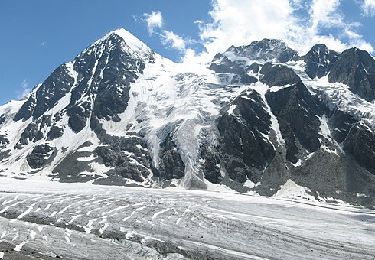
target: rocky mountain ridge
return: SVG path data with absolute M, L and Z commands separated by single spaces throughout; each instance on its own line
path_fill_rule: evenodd
M 232 189 L 240 192 L 272 196 L 287 180 L 292 180 L 317 198 L 334 198 L 365 205 L 374 205 L 375 185 L 375 60 L 366 52 L 353 47 L 339 54 L 320 44 L 314 46 L 303 57 L 279 40 L 265 39 L 246 46 L 231 47 L 225 52 L 217 55 L 208 67 L 197 70 L 185 64 L 177 64 L 157 54 L 126 30 L 120 29 L 110 33 L 90 46 L 72 61 L 61 65 L 41 84 L 35 87 L 26 100 L 10 102 L 0 107 L 0 175 L 18 178 L 47 178 L 64 182 L 91 182 L 97 184 L 156 187 L 177 186 L 204 189 Z

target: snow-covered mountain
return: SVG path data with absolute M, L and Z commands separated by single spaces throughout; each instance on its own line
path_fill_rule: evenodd
M 354 203 L 373 205 L 375 195 L 375 61 L 367 52 L 354 48 L 338 53 L 329 49 L 324 45 L 316 45 L 303 57 L 280 41 L 265 39 L 247 46 L 231 47 L 225 52 L 217 55 L 207 67 L 199 67 L 176 63 L 162 57 L 124 29 L 120 29 L 110 33 L 86 49 L 75 59 L 60 66 L 41 84 L 35 87 L 26 100 L 10 102 L 0 107 L 0 175 L 21 179 L 30 178 L 44 178 L 67 182 L 92 182 L 96 184 L 157 187 L 176 186 L 203 189 L 229 189 L 272 196 L 289 180 L 301 186 L 317 198 L 328 197 L 342 199 Z

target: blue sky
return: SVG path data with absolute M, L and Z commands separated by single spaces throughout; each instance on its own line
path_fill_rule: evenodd
M 318 42 L 324 42 L 332 48 L 340 50 L 353 44 L 372 51 L 375 44 L 375 35 L 373 31 L 375 27 L 375 0 L 223 0 L 191 0 L 187 1 L 167 0 L 139 0 L 135 1 L 113 0 L 0 0 L 0 105 L 11 99 L 20 97 L 24 91 L 43 81 L 58 65 L 72 59 L 90 44 L 110 31 L 120 27 L 125 28 L 134 34 L 157 52 L 176 61 L 183 59 L 187 61 L 206 57 L 224 50 L 232 44 L 239 45 L 263 38 L 280 38 L 301 52 L 305 51 L 305 46 Z M 152 22 L 147 25 L 147 19 Z

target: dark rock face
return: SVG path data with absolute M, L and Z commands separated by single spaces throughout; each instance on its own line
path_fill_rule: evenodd
M 45 136 L 45 135 L 42 130 L 42 129 L 46 128 L 51 127 L 52 122 L 51 120 L 51 116 L 47 115 L 43 115 L 38 119 L 33 122 L 32 122 L 26 127 L 22 133 L 19 141 L 17 145 L 19 148 L 23 145 L 27 145 L 29 142 L 33 142 L 42 140 Z
M 0 148 L 1 148 L 7 145 L 8 143 L 9 145 L 9 142 L 8 138 L 4 135 L 0 135 Z
M 375 62 L 373 58 L 365 51 L 356 48 L 352 48 L 347 50 L 340 54 L 337 61 L 333 64 L 328 77 L 330 83 L 335 83 L 333 82 L 343 83 L 349 86 L 352 92 L 358 95 L 362 98 L 368 101 L 374 100 L 375 96 Z
M 247 178 L 255 182 L 259 181 L 263 170 L 271 161 L 275 155 L 275 151 L 272 144 L 264 136 L 269 134 L 271 122 L 268 114 L 262 99 L 255 91 L 241 94 L 230 104 L 235 107 L 232 112 L 230 107 L 225 110 L 219 118 L 217 122 L 217 126 L 220 134 L 220 152 L 221 162 L 231 179 L 240 183 L 244 183 Z M 218 178 L 216 175 L 211 178 Z
M 244 63 L 239 61 L 232 61 L 228 58 L 225 56 L 221 54 L 217 54 L 214 58 L 214 59 L 210 66 L 210 69 L 220 74 L 221 73 L 225 74 L 230 73 L 234 74 L 232 80 L 227 83 L 231 84 L 249 84 L 257 82 L 256 78 L 247 74 L 248 70 L 248 69 Z
M 0 115 L 0 125 L 4 123 L 6 119 L 4 115 Z
M 53 140 L 58 138 L 62 136 L 64 132 L 64 129 L 60 127 L 54 126 L 52 126 L 50 130 L 47 134 L 47 140 Z
M 351 115 L 339 110 L 334 110 L 336 111 L 333 111 L 330 117 L 330 121 L 334 139 L 339 143 L 343 142 L 348 135 L 353 125 L 358 122 L 358 120 L 354 118 L 355 117 Z
M 90 168 L 88 164 L 94 162 L 94 160 L 89 160 L 85 159 L 84 161 L 80 161 L 79 158 L 90 157 L 92 153 L 90 152 L 84 152 L 76 151 L 69 154 L 56 166 L 52 172 L 51 177 L 58 177 L 59 181 L 65 183 L 82 182 L 86 182 L 95 179 L 95 172 Z M 84 144 L 80 148 L 84 147 L 88 144 Z M 83 174 L 85 173 L 91 173 L 91 175 Z
M 32 116 L 37 119 L 45 113 L 56 105 L 58 101 L 70 91 L 74 83 L 74 80 L 70 74 L 65 64 L 63 64 L 56 69 L 44 82 L 41 86 L 37 88 L 35 95 L 30 96 L 28 100 L 24 104 L 19 111 L 15 116 L 14 120 L 16 121 L 29 119 Z
M 51 162 L 56 154 L 56 149 L 47 144 L 42 144 L 44 145 L 39 145 L 34 148 L 31 153 L 27 156 L 27 160 L 30 167 L 34 169 L 40 168 Z
M 161 142 L 160 146 L 159 159 L 160 157 L 159 166 L 159 173 L 156 175 L 163 180 L 179 179 L 184 178 L 185 166 L 181 158 L 181 156 L 175 143 L 173 140 L 173 136 L 169 133 L 162 143 Z
M 112 136 L 107 134 L 97 119 L 92 119 L 90 126 L 95 132 L 103 145 L 100 146 L 95 149 L 94 154 L 98 157 L 99 161 L 105 165 L 105 166 L 113 168 L 106 173 L 109 177 L 104 181 L 107 182 L 113 179 L 121 179 L 122 183 L 118 182 L 118 186 L 126 183 L 125 178 L 137 181 L 138 182 L 144 182 L 150 174 L 157 174 L 155 169 L 152 164 L 152 160 L 148 150 L 146 141 L 137 133 L 129 131 L 123 136 Z
M 125 178 L 139 182 L 144 182 L 150 173 L 151 165 L 151 158 L 147 155 L 142 153 L 142 149 L 134 150 L 137 148 L 135 146 L 131 146 L 131 149 L 128 149 L 131 143 L 138 142 L 138 140 L 122 138 L 118 138 L 117 141 L 114 137 L 113 145 L 109 147 L 104 146 L 100 146 L 96 148 L 95 153 L 106 166 L 114 168 L 105 173 L 109 176 L 109 179 L 121 177 L 121 178 Z M 141 164 L 142 162 L 146 162 L 146 165 Z M 133 150 L 135 152 L 129 152 Z
M 217 73 L 230 73 L 239 74 L 244 72 L 243 64 L 236 62 L 232 61 L 227 57 L 221 54 L 216 54 L 218 55 L 215 55 L 214 59 L 209 68 Z
M 304 60 L 306 64 L 306 68 L 305 70 L 309 77 L 313 79 L 317 77 L 320 78 L 327 75 L 331 68 L 333 64 L 337 59 L 339 54 L 335 51 L 329 50 L 327 46 L 323 44 L 315 44 L 311 49 L 304 57 Z
M 253 63 L 248 67 L 248 71 L 250 71 L 254 73 L 259 73 L 262 67 L 262 65 L 257 63 Z
M 220 168 L 221 158 L 219 152 L 219 147 L 211 147 L 210 144 L 201 144 L 200 156 L 203 160 L 201 167 L 204 174 L 205 179 L 214 184 L 219 184 L 221 183 L 223 179 L 221 175 Z
M 19 144 L 23 145 L 27 145 L 29 142 L 30 141 L 38 141 L 42 139 L 43 138 L 43 134 L 40 132 L 38 127 L 37 124 L 33 123 L 30 123 L 23 132 L 20 139 Z
M 298 160 L 297 156 L 299 152 L 298 144 L 299 144 L 310 152 L 317 151 L 320 147 L 319 135 L 320 125 L 320 121 L 317 116 L 322 115 L 324 111 L 315 98 L 309 92 L 305 85 L 300 82 L 289 87 L 280 90 L 276 92 L 267 92 L 266 97 L 273 113 L 277 118 L 279 122 L 281 134 L 285 140 L 286 152 L 286 159 L 295 164 Z
M 10 150 L 8 149 L 6 149 L 8 144 L 9 144 L 9 140 L 7 136 L 5 135 L 0 135 L 0 161 L 1 161 L 9 157 L 10 155 Z
M 79 105 L 81 106 L 73 106 L 69 107 L 68 111 L 69 119 L 68 123 L 70 128 L 75 132 L 77 133 L 81 131 L 86 125 L 88 121 L 88 117 L 90 116 L 91 104 L 88 102 L 84 102 Z
M 299 54 L 294 50 L 286 46 L 285 43 L 279 40 L 271 39 L 264 39 L 261 41 L 256 41 L 247 46 L 235 47 L 233 46 L 227 50 L 232 52 L 236 55 L 240 57 L 246 57 L 253 60 L 260 60 L 282 62 L 287 62 L 297 58 Z
M 369 128 L 369 127 L 362 123 L 358 123 L 351 128 L 349 133 L 344 142 L 344 147 L 345 151 L 352 155 L 360 165 L 364 167 L 374 174 L 375 174 L 375 135 L 374 131 Z
M 266 84 L 270 86 L 283 86 L 289 84 L 296 84 L 296 83 L 300 82 L 300 79 L 297 75 L 292 69 L 282 65 L 274 65 L 270 63 L 266 63 L 259 72 L 263 75 L 260 79 L 261 82 Z

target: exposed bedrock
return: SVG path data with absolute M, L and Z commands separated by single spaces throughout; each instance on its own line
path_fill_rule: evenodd
M 254 91 L 249 91 L 242 94 L 233 101 L 223 112 L 217 121 L 217 126 L 220 136 L 219 140 L 221 163 L 227 172 L 231 179 L 243 184 L 247 178 L 255 182 L 260 180 L 262 172 L 267 166 L 275 155 L 275 151 L 272 144 L 266 137 L 269 133 L 271 124 L 270 117 L 263 102 L 261 96 Z
M 272 110 L 273 114 L 277 117 L 281 133 L 285 141 L 286 151 L 287 149 L 286 157 L 290 162 L 295 163 L 298 161 L 298 154 L 302 148 L 312 152 L 317 151 L 321 145 L 319 140 L 320 134 L 319 135 L 321 123 L 318 116 L 322 116 L 325 111 L 324 107 L 321 106 L 315 96 L 311 95 L 305 85 L 301 82 L 279 90 L 276 92 L 267 92 L 266 98 Z M 298 145 L 302 146 L 300 149 Z
M 40 168 L 47 165 L 48 163 L 52 162 L 54 158 L 56 155 L 56 148 L 52 147 L 48 144 L 45 144 L 41 145 L 35 146 L 31 153 L 27 155 L 27 160 L 30 167 L 34 169 Z
M 375 96 L 375 60 L 371 57 L 369 53 L 363 50 L 356 48 L 352 48 L 345 51 L 339 55 L 337 61 L 333 64 L 328 76 L 329 82 L 336 82 L 343 83 L 349 86 L 349 87 L 353 93 L 358 94 L 362 98 L 368 101 L 374 100 Z

